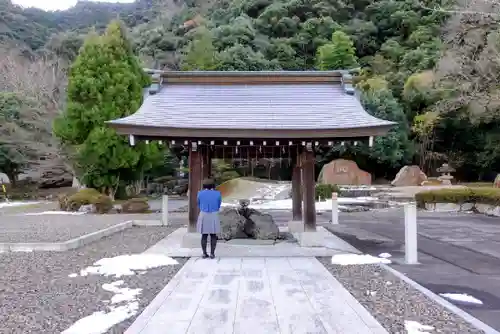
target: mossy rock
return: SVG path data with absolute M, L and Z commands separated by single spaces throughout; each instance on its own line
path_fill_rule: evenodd
M 108 212 L 112 209 L 113 205 L 111 199 L 107 196 L 102 194 L 95 189 L 89 188 L 85 188 L 87 189 L 82 189 L 77 192 L 73 194 L 60 195 L 58 198 L 60 210 L 66 211 L 70 211 L 75 212 L 79 210 L 81 206 L 86 205 L 94 205 L 97 212 L 102 214 Z
M 149 212 L 150 208 L 147 198 L 133 198 L 126 201 L 122 204 L 122 213 L 145 213 Z

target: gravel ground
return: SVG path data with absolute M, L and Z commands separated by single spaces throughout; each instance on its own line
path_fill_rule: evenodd
M 433 326 L 435 329 L 430 333 L 470 333 L 475 334 L 484 332 L 471 326 L 460 317 L 450 312 L 398 278 L 378 265 L 361 265 L 343 266 L 331 264 L 331 257 L 322 257 L 318 259 L 328 270 L 383 326 L 391 334 L 407 333 L 404 326 L 405 320 L 417 321 L 423 325 Z M 376 291 L 375 295 L 368 293 Z
M 7 242 L 11 243 L 20 242 L 52 242 L 65 241 L 121 223 L 131 220 L 157 220 L 161 219 L 161 214 L 120 214 L 98 215 L 44 215 L 28 216 L 17 214 L 15 215 L 4 215 L 0 216 L 0 225 L 2 232 L 0 235 L 0 242 Z M 181 218 L 173 217 L 173 226 L 181 226 L 183 221 Z
M 102 284 L 118 280 L 117 278 L 98 275 L 70 278 L 69 274 L 78 272 L 102 258 L 142 252 L 172 232 L 173 228 L 159 227 L 134 227 L 72 251 L 62 252 L 4 253 L 0 254 L 1 271 L 0 282 L 0 294 L 2 301 L 0 305 L 0 333 L 16 334 L 38 333 L 59 333 L 69 327 L 78 320 L 97 311 L 106 310 L 103 300 L 108 300 L 114 295 L 102 289 Z M 124 276 L 118 279 L 125 280 L 125 286 L 132 289 L 137 288 L 143 289 L 138 298 L 140 305 L 138 316 L 142 311 L 185 263 L 187 259 L 176 259 L 180 265 L 162 267 L 149 270 L 143 275 Z M 122 333 L 133 321 L 135 317 L 111 328 L 108 333 Z

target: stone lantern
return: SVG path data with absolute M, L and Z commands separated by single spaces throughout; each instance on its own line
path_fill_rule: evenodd
M 449 173 L 451 173 L 455 172 L 455 169 L 445 163 L 441 167 L 437 168 L 437 172 L 441 174 L 438 178 L 442 185 L 452 185 L 451 181 L 454 177 Z

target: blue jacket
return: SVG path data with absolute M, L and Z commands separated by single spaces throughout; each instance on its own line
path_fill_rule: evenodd
M 221 193 L 217 190 L 202 190 L 198 192 L 197 199 L 198 206 L 201 212 L 218 212 L 221 206 L 222 202 Z

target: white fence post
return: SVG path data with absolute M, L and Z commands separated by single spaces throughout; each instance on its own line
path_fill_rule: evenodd
M 338 194 L 335 192 L 333 192 L 332 195 L 332 224 L 337 224 L 339 223 L 338 218 Z
M 168 218 L 168 195 L 163 195 L 162 198 L 162 225 L 169 225 Z
M 404 205 L 405 225 L 405 260 L 406 264 L 417 264 L 418 262 L 417 232 L 417 211 L 416 204 L 413 202 Z

